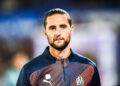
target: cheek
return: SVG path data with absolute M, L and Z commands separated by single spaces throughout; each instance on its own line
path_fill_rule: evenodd
M 50 40 L 53 40 L 54 36 L 53 34 L 47 34 L 47 38 Z
M 47 37 L 52 37 L 53 34 L 50 32 L 45 33 L 47 34 Z
M 67 37 L 71 36 L 71 32 L 69 31 L 67 31 L 63 33 L 64 38 L 65 37 Z

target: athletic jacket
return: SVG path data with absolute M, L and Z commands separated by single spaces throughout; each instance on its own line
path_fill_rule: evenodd
M 47 47 L 43 53 L 39 56 L 35 58 L 25 65 L 24 66 L 21 71 L 18 79 L 17 84 L 16 86 L 101 86 L 100 84 L 100 80 L 97 68 L 96 67 L 95 63 L 94 63 L 85 57 L 79 55 L 75 53 L 71 50 L 71 53 L 67 60 L 63 59 L 57 59 L 50 54 L 48 50 L 49 50 L 49 47 Z

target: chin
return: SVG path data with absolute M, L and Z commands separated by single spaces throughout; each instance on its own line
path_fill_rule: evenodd
M 65 49 L 69 43 L 70 42 L 66 42 L 64 43 L 60 43 L 58 44 L 54 43 L 50 43 L 51 46 L 57 50 L 61 51 Z
M 54 46 L 55 49 L 60 51 L 64 50 L 67 46 L 63 45 L 58 46 L 57 44 L 56 46 Z

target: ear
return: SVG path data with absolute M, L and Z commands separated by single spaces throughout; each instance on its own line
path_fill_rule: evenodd
M 44 27 L 43 32 L 43 34 L 47 37 L 46 29 Z
M 72 25 L 71 28 L 71 35 L 74 31 L 74 25 Z

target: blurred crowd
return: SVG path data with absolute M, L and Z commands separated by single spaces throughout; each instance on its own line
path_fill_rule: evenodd
M 120 1 L 118 0 L 68 0 L 53 0 L 49 2 L 48 0 L 0 0 L 0 86 L 16 86 L 16 84 L 20 71 L 24 64 L 25 64 L 34 58 L 42 53 L 46 46 L 48 46 L 47 40 L 42 33 L 43 27 L 43 19 L 45 12 L 52 8 L 62 8 L 68 11 L 69 12 L 74 24 L 75 28 L 71 42 L 71 46 L 74 51 L 87 57 L 94 61 L 97 65 L 100 74 L 101 82 L 102 86 L 119 86 L 120 84 L 120 37 Z

